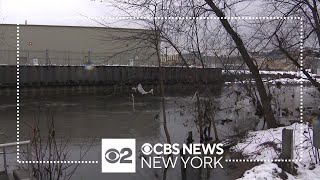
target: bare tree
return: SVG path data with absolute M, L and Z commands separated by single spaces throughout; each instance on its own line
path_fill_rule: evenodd
M 43 118 L 39 116 L 35 117 L 32 125 L 31 125 L 31 158 L 36 161 L 31 164 L 33 176 L 39 179 L 57 180 L 64 179 L 71 179 L 80 164 L 67 164 L 68 159 L 70 156 L 70 152 L 69 148 L 70 144 L 69 139 L 71 138 L 66 138 L 60 139 L 60 137 L 57 137 L 55 123 L 54 114 L 51 108 L 49 106 L 45 111 L 45 117 Z M 94 141 L 94 138 L 91 143 L 87 147 L 84 151 L 84 153 L 80 154 L 78 161 L 82 160 L 90 149 Z M 43 125 L 47 127 L 42 129 Z M 40 114 L 40 107 L 38 114 Z
M 312 54 L 319 53 L 320 41 L 320 21 L 319 6 L 320 2 L 316 0 L 277 0 L 273 1 L 269 1 L 265 2 L 268 12 L 269 13 L 274 16 L 280 16 L 287 17 L 287 16 L 300 17 L 301 18 L 297 24 L 292 28 L 286 27 L 287 31 L 284 33 L 280 29 L 285 25 L 284 20 L 278 22 L 277 27 L 278 27 L 269 38 L 274 38 L 274 43 L 283 54 L 299 69 L 301 69 L 302 72 L 311 83 L 314 86 L 320 91 L 320 85 L 317 81 L 310 73 L 306 68 L 309 68 L 302 65 L 299 61 L 299 56 L 295 52 L 300 50 L 294 49 L 301 42 L 293 42 L 289 40 L 290 35 L 295 31 L 300 30 L 300 26 L 303 26 L 304 35 L 302 39 L 305 45 L 317 49 L 316 52 L 308 51 L 304 51 L 304 59 L 311 55 L 310 59 L 304 61 L 311 61 L 310 64 L 318 64 L 318 62 L 313 59 Z M 289 41 L 291 45 L 287 45 Z M 302 24 L 299 23 L 302 22 Z
M 258 68 L 254 60 L 250 55 L 241 37 L 230 24 L 227 19 L 224 19 L 225 15 L 223 11 L 214 2 L 209 0 L 202 3 L 197 2 L 192 0 L 180 2 L 166 1 L 154 1 L 137 0 L 133 1 L 120 1 L 123 6 L 118 9 L 132 9 L 139 10 L 143 16 L 159 17 L 163 17 L 162 22 L 163 22 L 162 26 L 163 28 L 159 30 L 159 35 L 161 38 L 161 42 L 170 45 L 174 51 L 176 51 L 183 61 L 183 64 L 189 67 L 188 62 L 183 57 L 183 52 L 189 51 L 193 52 L 195 56 L 200 62 L 203 68 L 206 65 L 201 57 L 201 51 L 204 47 L 200 44 L 205 44 L 209 41 L 200 42 L 201 37 L 200 33 L 204 33 L 203 29 L 199 28 L 199 23 L 196 18 L 191 19 L 170 19 L 164 18 L 172 16 L 189 17 L 209 16 L 213 13 L 218 16 L 223 27 L 232 39 L 236 45 L 236 47 L 245 63 L 249 68 L 256 83 L 258 93 L 263 111 L 263 115 L 265 118 L 269 128 L 277 127 L 277 123 L 275 119 L 271 105 L 271 96 L 267 91 L 263 82 Z M 206 26 L 206 33 L 210 33 L 210 26 Z M 150 21 L 144 20 L 142 24 L 150 24 Z M 214 36 L 214 31 L 204 37 Z M 233 5 L 226 5 L 227 2 L 221 3 L 226 7 Z M 131 13 L 126 10 L 125 12 L 131 17 Z
M 271 98 L 270 94 L 268 94 L 265 88 L 258 68 L 255 64 L 253 58 L 251 57 L 242 40 L 238 33 L 234 30 L 230 24 L 226 18 L 225 20 L 225 15 L 221 9 L 211 0 L 205 0 L 207 4 L 214 12 L 220 19 L 220 21 L 225 29 L 232 38 L 237 47 L 237 48 L 248 67 L 254 77 L 261 100 L 262 105 L 264 112 L 264 114 L 268 127 L 271 128 L 277 127 L 277 123 L 274 116 L 273 111 L 271 107 Z

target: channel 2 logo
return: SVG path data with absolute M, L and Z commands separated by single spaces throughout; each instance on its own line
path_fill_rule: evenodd
M 136 140 L 134 139 L 102 139 L 102 158 L 101 156 L 102 162 L 102 173 L 135 173 L 136 171 Z

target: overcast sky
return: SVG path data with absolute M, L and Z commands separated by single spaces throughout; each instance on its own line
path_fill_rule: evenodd
M 0 13 L 1 23 L 5 23 L 14 24 L 18 23 L 18 18 L 20 24 L 25 23 L 25 20 L 27 20 L 28 24 L 45 24 L 68 25 L 96 25 L 93 21 L 85 17 L 87 16 L 91 16 L 95 17 L 100 16 L 114 16 L 118 13 L 108 6 L 108 4 L 103 3 L 99 0 L 95 1 L 89 0 L 0 0 Z
M 24 24 L 26 19 L 28 24 L 64 25 L 89 26 L 98 26 L 98 24 L 92 20 L 87 17 L 109 17 L 120 16 L 119 10 L 117 10 L 109 3 L 102 2 L 102 0 L 0 0 L 0 23 L 11 24 Z M 253 12 L 258 9 L 258 4 L 259 0 L 255 1 L 250 1 L 250 3 L 240 5 L 237 11 L 237 16 L 241 15 L 252 16 Z M 119 25 L 112 21 L 107 22 L 110 23 L 117 24 L 114 26 L 127 26 L 127 24 L 123 25 Z M 131 24 L 129 26 L 137 26 Z M 107 1 L 109 2 L 113 0 Z

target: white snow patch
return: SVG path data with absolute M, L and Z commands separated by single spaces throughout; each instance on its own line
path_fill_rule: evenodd
M 277 164 L 271 163 L 267 163 L 256 166 L 249 170 L 244 173 L 243 177 L 238 179 L 239 180 L 278 180 L 282 180 L 282 179 L 279 175 L 282 171 L 283 170 L 276 165 Z M 288 174 L 288 180 L 292 180 L 295 179 L 292 175 Z
M 319 162 L 315 166 L 314 170 L 309 170 L 310 164 L 315 162 L 315 158 L 313 152 L 312 145 L 313 133 L 312 128 L 305 124 L 296 123 L 289 126 L 271 129 L 252 132 L 249 132 L 246 138 L 231 149 L 237 152 L 242 152 L 243 155 L 249 159 L 262 160 L 269 160 L 279 158 L 281 146 L 282 138 L 282 130 L 285 128 L 294 130 L 294 159 L 299 159 L 300 154 L 302 153 L 303 157 L 301 161 L 295 162 L 298 166 L 298 176 L 293 176 L 287 173 L 289 179 L 305 179 L 307 180 L 320 179 L 320 166 Z M 280 169 L 276 164 L 272 163 L 266 163 L 265 163 L 255 167 L 247 171 L 242 179 L 278 179 L 278 177 L 274 177 L 273 169 Z M 276 145 L 274 147 L 268 146 L 270 144 Z M 302 126 L 302 135 L 300 129 Z M 302 137 L 302 145 L 301 142 L 300 137 Z M 275 149 L 279 148 L 279 150 Z
M 292 85 L 296 84 L 300 84 L 302 82 L 306 83 L 310 83 L 311 82 L 307 79 L 295 78 L 287 78 L 271 79 L 272 80 L 264 78 L 262 80 L 263 82 L 275 85 L 275 84 L 279 83 L 289 85 L 287 84 L 292 84 Z M 253 83 L 254 85 L 255 81 L 253 80 L 242 80 L 244 81 L 236 80 L 238 81 L 230 82 L 229 81 L 225 82 L 226 85 L 233 84 L 237 84 L 244 83 L 244 84 Z M 320 82 L 320 80 L 319 78 L 315 79 L 319 82 Z

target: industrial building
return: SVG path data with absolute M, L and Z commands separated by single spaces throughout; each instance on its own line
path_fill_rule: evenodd
M 155 46 L 152 42 L 153 32 L 149 30 L 143 29 L 116 28 L 96 27 L 68 26 L 36 25 L 19 25 L 17 34 L 17 25 L 3 24 L 0 27 L 0 64 L 4 65 L 16 65 L 17 55 L 17 42 L 19 45 L 19 61 L 20 65 L 83 65 L 87 64 L 104 65 L 118 65 L 147 66 L 158 65 Z M 16 38 L 19 34 L 19 39 Z

